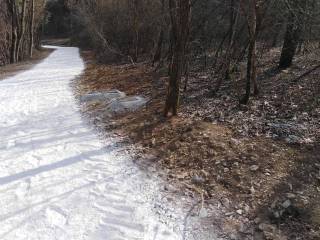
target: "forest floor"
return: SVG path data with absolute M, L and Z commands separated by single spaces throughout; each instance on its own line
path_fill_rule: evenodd
M 47 57 L 51 54 L 53 50 L 52 49 L 44 48 L 40 50 L 35 50 L 32 58 L 30 59 L 13 64 L 5 65 L 6 66 L 1 66 L 0 71 L 0 80 L 6 78 L 13 76 L 20 72 L 22 72 L 28 70 Z
M 232 76 L 232 80 L 224 81 L 220 90 L 214 97 L 210 92 L 216 80 L 211 78 L 209 71 L 191 70 L 187 91 L 182 93 L 179 117 L 167 119 L 163 118 L 163 109 L 166 92 L 167 77 L 158 76 L 146 62 L 133 65 L 103 65 L 96 62 L 91 52 L 82 52 L 87 64 L 86 72 L 78 79 L 78 90 L 80 94 L 113 89 L 117 89 L 129 95 L 142 95 L 149 99 L 146 107 L 136 112 L 118 116 L 111 120 L 101 115 L 101 106 L 97 104 L 89 107 L 83 111 L 99 118 L 105 131 L 114 131 L 141 150 L 136 155 L 137 161 L 149 158 L 152 163 L 166 172 L 167 181 L 176 183 L 187 194 L 205 203 L 213 199 L 218 201 L 217 208 L 224 213 L 223 220 L 208 216 L 211 222 L 220 228 L 228 239 L 320 239 L 320 98 L 320 68 L 298 81 L 293 80 L 318 64 L 319 51 L 297 57 L 293 66 L 287 70 L 278 71 L 275 67 L 279 58 L 279 49 L 274 49 L 259 59 L 258 76 L 261 92 L 259 97 L 253 97 L 247 106 L 240 106 L 238 102 L 244 88 L 244 65 L 239 66 L 239 71 Z

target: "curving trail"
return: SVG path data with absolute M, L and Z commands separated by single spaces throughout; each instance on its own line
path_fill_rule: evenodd
M 84 70 L 84 65 L 77 48 L 66 48 L 58 47 L 49 57 L 32 69 L 0 82 L 0 239 L 17 240 L 83 240 L 129 240 L 133 239 L 158 240 L 182 239 L 153 216 L 152 209 L 157 198 L 158 184 L 134 166 L 127 155 L 116 150 L 116 141 L 111 139 L 103 143 L 99 139 L 94 131 L 83 122 L 69 83 Z

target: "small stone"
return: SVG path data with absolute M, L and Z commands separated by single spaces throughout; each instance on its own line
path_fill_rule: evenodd
M 250 165 L 250 170 L 253 171 L 257 171 L 259 168 L 260 167 L 256 165 L 252 165 L 251 167 Z
M 222 201 L 223 206 L 225 206 L 227 208 L 231 207 L 230 206 L 230 200 L 228 198 L 224 198 Z
M 208 217 L 208 213 L 206 209 L 205 208 L 201 208 L 200 213 L 199 211 L 199 215 L 201 218 L 205 218 Z
M 206 181 L 205 180 L 203 177 L 196 175 L 194 176 L 193 176 L 191 181 L 193 182 L 191 183 L 198 184 L 202 184 Z
M 237 240 L 238 239 L 236 235 L 237 234 L 232 233 L 230 236 L 230 239 L 233 240 Z
M 292 193 L 287 193 L 286 195 L 288 199 L 295 199 L 296 197 L 296 195 Z
M 243 214 L 243 210 L 239 209 L 236 211 L 239 215 L 242 215 Z
M 250 210 L 250 207 L 247 205 L 245 206 L 245 210 L 248 214 Z
M 276 227 L 270 224 L 262 223 L 260 223 L 258 228 L 262 231 L 264 232 L 268 232 L 270 233 L 275 232 L 276 228 Z
M 278 219 L 279 217 L 280 219 L 281 213 L 278 211 L 273 211 L 273 214 L 274 218 Z
M 241 141 L 233 138 L 231 138 L 230 141 L 231 144 L 238 145 L 242 142 Z
M 261 219 L 258 217 L 254 219 L 255 224 L 257 224 L 261 223 Z
M 285 208 L 287 208 L 291 206 L 291 202 L 289 199 L 287 200 L 286 201 L 282 203 L 282 207 Z
M 234 212 L 229 212 L 225 213 L 225 216 L 230 216 L 234 215 Z

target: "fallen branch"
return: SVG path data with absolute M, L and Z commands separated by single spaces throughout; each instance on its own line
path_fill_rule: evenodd
M 320 64 L 318 65 L 304 73 L 293 80 L 292 82 L 297 83 L 297 82 L 313 72 L 319 68 L 320 68 Z

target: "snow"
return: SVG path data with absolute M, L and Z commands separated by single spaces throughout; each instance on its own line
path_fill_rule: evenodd
M 118 90 L 111 90 L 107 91 L 97 92 L 90 93 L 80 96 L 80 103 L 85 105 L 96 104 L 96 103 L 100 104 L 104 112 L 104 117 L 110 117 L 135 111 L 143 107 L 146 107 L 147 99 L 141 96 L 126 96 L 125 93 Z
M 158 198 L 159 184 L 133 164 L 129 156 L 119 150 L 116 139 L 100 140 L 95 131 L 87 125 L 81 115 L 69 85 L 85 68 L 77 48 L 68 48 L 56 47 L 55 51 L 45 60 L 31 69 L 0 82 L 0 222 L 0 239 L 17 240 L 80 240 L 84 239 L 103 240 L 129 240 L 133 239 L 158 240 L 182 239 L 169 226 L 162 224 L 152 210 Z
M 146 106 L 147 100 L 144 98 L 140 96 L 132 96 L 128 97 L 117 99 L 112 100 L 108 106 L 107 105 L 106 111 L 110 113 L 110 115 L 113 115 L 120 114 L 128 112 L 135 111 L 142 107 Z
M 126 94 L 118 90 L 108 90 L 110 91 L 98 92 L 90 93 L 80 97 L 80 101 L 83 102 L 87 103 L 88 102 L 102 102 L 100 101 L 107 102 L 107 103 L 114 99 L 122 98 L 126 97 Z

